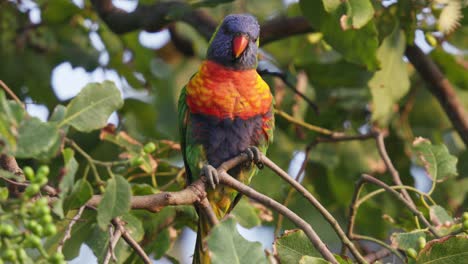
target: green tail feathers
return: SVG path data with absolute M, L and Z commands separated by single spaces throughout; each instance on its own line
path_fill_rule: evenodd
M 205 216 L 200 210 L 197 210 L 199 215 L 197 237 L 193 258 L 193 264 L 207 264 L 211 263 L 211 262 L 208 250 L 207 251 L 205 240 L 208 234 L 211 227 L 210 226 L 209 221 Z

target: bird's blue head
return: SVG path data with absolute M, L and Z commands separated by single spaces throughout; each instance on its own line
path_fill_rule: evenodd
M 258 22 L 253 16 L 246 14 L 235 14 L 226 16 L 222 23 L 218 27 L 210 41 L 207 53 L 207 59 L 214 61 L 230 68 L 238 70 L 255 69 L 257 65 L 258 40 L 260 32 L 260 28 Z

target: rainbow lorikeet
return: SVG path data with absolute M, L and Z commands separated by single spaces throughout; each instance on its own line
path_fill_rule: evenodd
M 228 187 L 218 185 L 217 173 L 216 168 L 226 161 L 242 153 L 247 153 L 254 162 L 250 162 L 231 169 L 228 173 L 245 184 L 249 184 L 251 179 L 257 173 L 258 159 L 259 150 L 264 154 L 273 138 L 274 121 L 273 110 L 273 98 L 268 85 L 256 71 L 260 28 L 255 18 L 250 15 L 241 14 L 237 15 L 228 15 L 218 27 L 210 41 L 206 58 L 202 63 L 198 71 L 183 89 L 179 99 L 179 120 L 182 151 L 185 165 L 188 185 L 205 174 L 213 189 L 207 189 L 207 196 L 216 216 L 220 219 L 229 212 L 237 202 L 240 196 L 236 191 Z M 208 220 L 198 209 L 199 216 L 198 235 L 194 258 L 194 263 L 209 263 L 209 257 L 203 249 L 202 242 L 210 228 Z

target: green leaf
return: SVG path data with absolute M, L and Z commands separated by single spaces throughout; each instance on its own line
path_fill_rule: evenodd
M 311 63 L 306 65 L 305 68 L 309 77 L 309 81 L 310 83 L 319 87 L 332 88 L 342 87 L 351 88 L 357 88 L 366 87 L 368 80 L 372 77 L 372 73 L 355 64 L 350 63 L 343 60 L 339 61 L 334 63 Z
M 0 148 L 0 152 L 15 152 L 17 147 L 16 137 L 16 131 L 19 124 L 25 116 L 25 112 L 23 108 L 17 103 L 13 101 L 8 101 L 3 90 L 0 90 Z
M 196 1 L 192 1 L 191 4 L 193 8 L 208 7 L 215 7 L 218 5 L 232 2 L 235 0 L 198 0 Z
M 327 264 L 331 262 L 324 260 L 326 259 L 315 257 L 313 257 L 305 255 L 299 260 L 299 264 Z
M 335 8 L 330 8 L 331 13 L 327 13 L 321 1 L 317 1 L 301 0 L 300 6 L 303 13 L 309 20 L 314 28 L 322 32 L 327 43 L 331 45 L 336 51 L 340 52 L 347 61 L 366 66 L 369 71 L 376 71 L 379 67 L 379 63 L 376 56 L 377 47 L 378 47 L 377 31 L 373 20 L 358 30 L 349 30 L 343 31 L 340 24 L 340 19 L 346 9 L 344 3 Z
M 275 248 L 281 263 L 298 263 L 303 256 L 320 257 L 322 256 L 319 253 L 314 247 L 310 241 L 306 236 L 302 230 L 294 229 L 296 230 L 287 230 L 284 235 L 276 239 L 274 243 Z
M 374 10 L 372 4 L 369 0 L 350 0 L 346 2 L 347 12 L 345 17 L 346 19 L 346 23 L 350 28 L 354 29 L 358 29 L 362 27 L 368 23 L 372 18 L 374 14 Z
M 419 254 L 415 262 L 419 264 L 426 263 L 436 264 L 457 263 L 466 263 L 468 256 L 468 236 L 464 235 L 459 236 L 447 237 L 441 239 L 435 240 L 430 241 L 425 247 Z
M 261 224 L 261 221 L 255 209 L 250 203 L 247 199 L 241 199 L 231 213 L 239 224 L 244 227 L 247 228 L 251 228 L 257 226 Z
M 224 263 L 222 264 L 237 263 L 267 263 L 267 261 L 261 245 L 259 242 L 252 242 L 248 241 L 239 234 L 236 227 L 235 219 L 229 218 L 215 226 L 207 237 L 207 243 L 210 256 L 213 264 Z
M 127 213 L 122 216 L 121 220 L 125 223 L 125 227 L 134 240 L 138 242 L 139 241 L 144 238 L 143 237 L 144 233 L 143 225 L 140 219 L 130 213 Z
M 70 1 L 66 0 L 56 0 L 46 4 L 41 17 L 42 17 L 45 23 L 50 24 L 54 23 L 55 24 L 65 23 L 74 15 L 80 10 L 77 6 Z
M 29 158 L 44 159 L 49 158 L 55 153 L 51 150 L 57 147 L 59 140 L 59 136 L 57 127 L 50 123 L 46 123 L 34 117 L 34 118 L 23 120 L 18 129 L 17 146 L 17 150 L 14 156 L 21 158 Z
M 105 126 L 110 115 L 114 111 L 122 107 L 123 101 L 120 92 L 113 82 L 105 81 L 101 84 L 97 83 L 91 83 L 87 85 L 83 89 L 70 103 L 67 107 L 64 119 L 60 122 L 59 126 L 67 125 L 68 124 L 72 126 L 76 129 L 83 132 L 87 132 L 101 128 Z
M 417 158 L 418 165 L 421 165 L 425 170 L 428 175 L 434 183 L 437 181 L 444 180 L 448 178 L 454 177 L 458 175 L 457 168 L 457 158 L 449 153 L 447 148 L 444 144 L 436 145 L 432 145 L 430 141 L 426 139 L 420 137 L 413 140 L 413 151 Z
M 405 49 L 406 42 L 404 32 L 396 28 L 389 36 L 385 38 L 382 44 L 378 49 L 377 56 L 381 62 L 383 62 L 381 70 L 377 71 L 369 82 L 369 85 L 373 99 L 372 102 L 372 121 L 376 121 L 383 126 L 387 125 L 394 111 L 394 104 L 398 102 L 408 91 L 410 86 L 408 74 L 405 63 L 403 60 L 403 56 Z
M 54 109 L 49 119 L 49 122 L 54 122 L 58 123 L 62 121 L 65 117 L 66 111 L 67 108 L 64 106 L 60 104 L 54 108 Z
M 392 243 L 392 246 L 402 250 L 407 250 L 405 249 L 411 248 L 418 249 L 419 245 L 418 241 L 419 237 L 423 237 L 426 238 L 426 235 L 424 230 L 415 230 L 410 232 L 404 233 L 393 233 L 390 238 Z
M 79 179 L 74 185 L 71 191 L 70 195 L 68 195 L 63 203 L 63 208 L 64 212 L 68 212 L 69 210 L 78 208 L 85 204 L 92 196 L 93 195 L 93 191 L 92 187 L 90 183 L 84 179 Z
M 444 208 L 438 205 L 433 205 L 432 207 L 431 205 L 429 212 L 431 221 L 436 225 L 442 225 L 448 222 L 453 224 L 454 220 L 447 212 Z
M 70 191 L 74 184 L 74 178 L 79 165 L 74 157 L 74 152 L 71 148 L 67 148 L 62 152 L 64 160 L 65 168 L 64 176 L 60 182 L 59 187 L 61 191 L 61 193 L 67 193 Z
M 116 217 L 124 214 L 130 210 L 130 204 L 131 192 L 130 185 L 126 179 L 119 175 L 114 176 L 116 177 L 111 178 L 107 181 L 107 185 L 101 201 L 97 209 L 98 213 L 97 220 L 98 224 L 101 229 L 105 229 L 108 225 L 111 220 Z
M 468 76 L 466 66 L 461 65 L 455 58 L 454 55 L 447 53 L 440 47 L 435 48 L 430 54 L 431 57 L 441 69 L 447 78 L 455 85 L 459 88 L 464 90 L 468 90 Z

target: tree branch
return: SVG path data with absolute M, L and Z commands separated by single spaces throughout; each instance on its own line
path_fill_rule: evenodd
M 381 187 L 383 188 L 394 196 L 399 200 L 404 203 L 404 204 L 413 214 L 419 218 L 434 236 L 438 238 L 439 236 L 436 229 L 435 229 L 419 210 L 415 207 L 415 205 L 411 203 L 406 199 L 399 193 L 383 182 L 370 175 L 364 174 L 360 177 L 365 181 Z
M 122 236 L 127 243 L 128 244 L 133 248 L 143 261 L 146 264 L 148 264 L 152 263 L 151 259 L 149 257 L 145 252 L 141 246 L 133 238 L 128 232 L 124 226 L 120 218 L 114 218 L 112 221 L 113 224 L 118 231 L 119 229 L 122 235 Z
M 431 93 L 435 96 L 451 121 L 466 146 L 468 146 L 468 114 L 456 93 L 452 85 L 433 61 L 417 46 L 407 46 L 406 49 L 405 54 L 424 80 L 428 83 L 427 87 Z
M 292 222 L 297 226 L 303 230 L 306 235 L 310 240 L 314 246 L 320 253 L 325 259 L 332 263 L 338 263 L 331 252 L 316 233 L 311 226 L 296 214 L 290 210 L 286 207 L 265 195 L 259 193 L 250 187 L 241 183 L 228 174 L 227 174 L 226 170 L 218 169 L 220 183 L 230 187 L 245 195 L 250 198 L 255 200 L 285 216 Z
M 358 261 L 358 263 L 366 263 L 366 261 L 346 235 L 342 228 L 340 226 L 337 221 L 319 201 L 298 182 L 290 176 L 283 170 L 273 162 L 269 158 L 262 154 L 261 157 L 261 161 L 278 175 L 286 181 L 291 185 L 311 203 L 322 215 L 326 220 L 332 227 L 340 238 L 343 243 L 348 247 L 353 255 Z
M 58 252 L 62 253 L 64 244 L 71 236 L 71 232 L 72 228 L 76 222 L 80 219 L 83 212 L 86 207 L 87 206 L 83 206 L 81 207 L 80 207 L 77 213 L 70 222 L 65 231 L 65 235 L 59 243 L 57 249 Z
M 380 155 L 391 175 L 393 180 L 394 184 L 401 186 L 403 186 L 399 173 L 394 166 L 391 160 L 388 155 L 385 144 L 384 139 L 384 133 L 380 131 L 377 131 L 375 135 L 376 143 L 378 151 Z M 406 200 L 414 207 L 415 207 L 415 205 L 411 197 L 407 191 L 406 189 L 402 189 L 401 192 Z
M 163 207 L 173 205 L 182 205 L 193 204 L 197 202 L 201 202 L 206 196 L 205 187 L 205 183 L 200 179 L 180 191 L 174 192 L 163 192 L 155 194 L 149 195 L 136 196 L 132 196 L 131 203 L 131 209 L 142 209 L 147 210 L 151 212 L 159 212 Z M 95 195 L 88 201 L 87 205 L 90 206 L 97 207 L 103 197 L 100 195 Z

